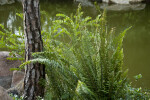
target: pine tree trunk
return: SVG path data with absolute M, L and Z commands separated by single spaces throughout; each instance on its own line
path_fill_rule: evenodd
M 39 7 L 39 0 L 23 0 L 23 6 L 24 20 L 24 24 L 25 42 L 25 56 L 26 61 L 33 59 L 33 58 L 31 54 L 33 52 L 41 52 L 43 49 L 43 44 L 41 36 L 40 16 Z M 25 70 L 24 87 L 24 96 L 25 100 L 36 100 L 37 96 L 43 97 L 44 95 L 44 87 L 39 83 L 41 79 L 45 79 L 45 72 L 44 65 L 37 63 L 35 64 L 30 64 L 26 66 Z

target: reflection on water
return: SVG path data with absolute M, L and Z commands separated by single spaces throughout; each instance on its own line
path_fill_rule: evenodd
M 108 12 L 108 22 L 110 27 L 114 27 L 115 26 L 118 33 L 127 28 L 131 26 L 133 27 L 128 31 L 128 32 L 125 39 L 124 40 L 124 51 L 125 57 L 124 62 L 125 60 L 125 67 L 126 65 L 129 69 L 129 77 L 133 80 L 134 80 L 133 77 L 134 76 L 141 73 L 143 76 L 143 78 L 139 80 L 139 81 L 136 85 L 136 86 L 149 87 L 150 89 L 150 73 L 149 75 L 150 67 L 150 14 L 149 9 L 150 11 L 150 5 L 147 5 L 145 9 L 138 11 L 131 11 L 113 12 Z M 135 80 L 133 83 L 135 84 Z
M 2 24 L 6 27 L 4 28 L 8 28 L 14 33 L 17 31 L 18 27 L 22 26 L 23 23 L 21 19 L 17 16 L 16 17 L 16 13 L 21 13 L 22 12 L 22 8 L 20 4 L 16 3 L 17 4 L 5 5 L 0 6 L 0 24 Z
M 135 84 L 137 86 L 147 87 L 150 88 L 150 73 L 149 75 L 150 67 L 150 11 L 150 5 L 146 5 L 145 9 L 141 10 L 136 10 L 116 11 L 107 11 L 108 28 L 109 27 L 116 27 L 116 33 L 119 33 L 125 29 L 131 26 L 133 27 L 129 30 L 124 41 L 124 48 L 125 60 L 124 58 L 125 66 L 130 69 L 129 70 L 129 75 L 130 79 L 134 82 L 133 76 L 134 76 L 141 73 L 144 77 Z M 2 24 L 7 28 L 8 28 L 14 33 L 16 33 L 18 28 L 19 27 L 23 25 L 22 20 L 22 19 L 16 16 L 16 13 L 18 13 L 22 12 L 22 8 L 21 4 L 17 3 L 10 5 L 6 5 L 0 6 L 0 24 Z M 57 13 L 64 13 L 68 15 L 70 15 L 70 13 L 75 13 L 76 10 L 78 5 L 77 3 L 51 3 L 47 1 L 44 2 L 41 2 L 41 10 L 46 12 L 51 18 L 55 19 L 56 12 Z M 94 6 L 88 6 L 84 5 L 83 8 L 85 15 L 88 15 L 94 17 L 98 14 L 97 13 Z M 47 28 L 42 28 L 45 29 Z

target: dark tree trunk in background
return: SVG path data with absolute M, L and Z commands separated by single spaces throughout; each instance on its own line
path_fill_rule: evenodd
M 32 55 L 30 54 L 33 52 L 41 52 L 43 49 L 43 44 L 41 36 L 40 16 L 39 7 L 39 0 L 23 0 L 23 6 L 24 20 L 24 24 L 25 42 L 25 53 L 26 53 L 25 57 L 26 61 L 33 59 Z M 30 64 L 26 66 L 25 70 L 24 87 L 25 90 L 24 91 L 25 100 L 36 100 L 37 96 L 43 97 L 44 95 L 44 86 L 43 86 L 39 83 L 41 79 L 45 79 L 45 72 L 44 65 L 37 63 L 35 64 Z

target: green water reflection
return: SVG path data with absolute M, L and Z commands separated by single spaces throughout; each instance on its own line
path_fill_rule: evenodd
M 108 11 L 107 13 L 108 27 L 116 27 L 116 33 L 118 33 L 131 26 L 133 28 L 129 30 L 124 41 L 124 48 L 125 60 L 124 58 L 125 65 L 129 70 L 129 77 L 135 84 L 133 77 L 134 76 L 141 73 L 144 77 L 138 82 L 136 82 L 136 86 L 146 87 L 150 88 L 150 11 L 150 5 L 146 5 L 146 8 L 142 10 L 138 11 Z M 23 26 L 23 24 L 22 19 L 16 16 L 16 13 L 21 13 L 22 11 L 22 7 L 20 3 L 14 3 L 16 4 L 6 5 L 0 6 L 0 24 L 3 24 L 6 28 L 10 29 L 13 33 L 17 33 L 18 29 L 18 27 Z M 47 1 L 44 2 L 41 2 L 41 10 L 46 12 L 51 18 L 55 19 L 56 12 L 57 13 L 64 13 L 68 15 L 70 15 L 70 13 L 75 13 L 76 10 L 78 5 L 77 3 L 51 3 Z M 82 7 L 85 13 L 85 14 L 94 17 L 98 14 L 97 13 L 94 6 L 87 6 L 86 5 Z

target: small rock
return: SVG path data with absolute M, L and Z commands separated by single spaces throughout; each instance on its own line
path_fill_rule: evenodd
M 12 79 L 12 76 L 0 76 L 0 86 L 4 87 L 6 89 L 10 88 Z
M 122 4 L 127 4 L 136 3 L 140 3 L 145 0 L 103 0 L 103 2 L 109 3 Z
M 16 86 L 20 81 L 24 79 L 24 72 L 18 71 L 14 71 L 13 74 L 11 86 L 12 87 Z
M 129 0 L 103 0 L 103 2 L 109 3 L 122 4 L 129 4 Z
M 95 5 L 91 4 L 93 3 L 88 0 L 74 0 L 77 2 L 81 3 L 81 5 L 86 6 L 91 6 L 91 7 Z
M 10 68 L 14 68 L 19 67 L 19 66 L 21 63 L 21 61 L 17 60 L 7 60 L 8 57 L 10 57 L 9 54 L 9 52 L 5 51 L 0 51 L 0 86 L 4 87 L 6 89 L 10 88 L 11 86 L 12 79 L 13 71 L 10 71 Z
M 100 5 L 101 9 L 111 10 L 112 11 L 121 11 L 134 10 L 141 10 L 145 8 L 146 6 L 146 4 L 112 4 L 110 5 L 106 3 L 104 3 Z
M 13 100 L 7 93 L 5 89 L 2 87 L 0 87 L 0 100 Z
M 21 80 L 18 84 L 11 88 L 7 90 L 7 93 L 15 95 L 13 94 L 15 94 L 19 96 L 23 95 L 24 89 L 24 80 Z
M 21 63 L 21 61 L 17 60 L 7 60 L 8 57 L 10 57 L 9 54 L 9 52 L 5 51 L 0 51 L 0 76 L 7 76 L 11 75 L 12 77 L 13 71 L 10 71 L 10 68 L 15 68 L 19 67 L 19 66 Z
M 11 4 L 15 2 L 14 0 L 0 0 L 0 5 L 9 4 Z

